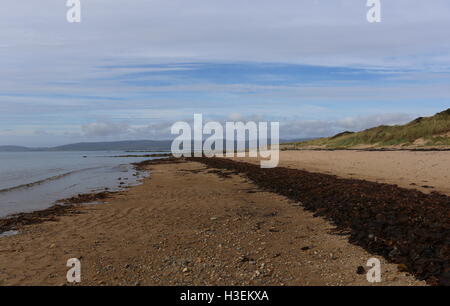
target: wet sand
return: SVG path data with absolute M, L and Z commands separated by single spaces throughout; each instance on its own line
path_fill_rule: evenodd
M 180 163 L 147 164 L 146 168 L 151 170 L 151 176 L 144 179 L 144 184 L 114 195 L 98 205 L 76 205 L 76 213 L 58 216 L 44 222 L 20 226 L 18 235 L 0 238 L 0 285 L 66 285 L 67 259 L 75 257 L 81 259 L 82 285 L 369 285 L 364 274 L 357 273 L 370 257 L 378 257 L 382 263 L 382 285 L 425 285 L 412 276 L 398 270 L 398 266 L 349 243 L 346 236 L 340 236 L 333 233 L 334 227 L 329 222 L 306 211 L 295 202 L 275 193 L 260 190 L 256 185 L 240 174 L 227 174 L 220 170 L 208 169 L 205 165 L 192 161 Z

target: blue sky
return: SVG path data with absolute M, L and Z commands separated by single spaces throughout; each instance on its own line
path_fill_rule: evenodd
M 430 115 L 450 107 L 450 2 L 442 0 L 428 2 L 413 0 L 382 0 L 382 22 L 374 25 L 367 22 L 365 0 L 287 0 L 283 1 L 255 0 L 234 1 L 180 0 L 129 1 L 115 0 L 82 0 L 82 23 L 67 24 L 65 1 L 45 0 L 38 2 L 4 0 L 0 17 L 0 144 L 43 146 L 83 141 L 104 141 L 128 139 L 167 139 L 169 128 L 177 120 L 192 120 L 194 113 L 202 113 L 205 118 L 213 120 L 267 120 L 280 121 L 281 138 L 292 138 L 326 136 L 346 130 L 359 130 L 381 124 L 400 124 L 419 116 Z

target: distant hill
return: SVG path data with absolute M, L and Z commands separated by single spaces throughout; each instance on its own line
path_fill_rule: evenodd
M 0 152 L 21 152 L 30 151 L 30 148 L 25 147 L 21 146 L 0 146 Z
M 386 126 L 380 126 L 372 128 L 359 132 L 352 132 L 348 131 L 340 133 L 332 137 L 322 138 L 301 142 L 291 142 L 289 145 L 299 148 L 371 148 L 393 147 L 406 148 L 410 147 L 414 148 L 443 147 L 450 147 L 450 108 L 431 117 L 420 117 L 404 125 Z
M 49 147 L 33 148 L 21 146 L 0 146 L 0 152 L 28 152 L 51 151 L 123 151 L 170 151 L 172 142 L 172 140 L 164 140 L 160 141 L 148 140 L 139 140 L 135 141 L 125 141 L 103 142 L 87 142 L 77 143 L 53 147 Z M 280 140 L 281 143 L 286 142 L 298 142 L 306 139 L 297 139 L 293 140 Z M 194 147 L 194 143 L 192 142 L 191 146 Z M 238 144 L 235 141 L 235 146 Z M 225 148 L 225 141 L 223 145 Z
M 112 151 L 116 150 L 121 151 L 165 151 L 170 150 L 171 143 L 172 141 L 168 140 L 156 141 L 150 140 L 139 140 L 135 141 L 126 141 L 104 142 L 89 142 L 77 143 L 53 147 L 33 148 L 18 146 L 0 146 L 0 152 L 24 152 L 47 151 Z

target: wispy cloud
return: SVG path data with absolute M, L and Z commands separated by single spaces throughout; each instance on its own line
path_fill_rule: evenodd
M 448 39 L 450 4 L 447 0 L 424 1 L 414 0 L 383 1 L 383 23 L 370 25 L 365 19 L 367 8 L 363 0 L 320 1 L 302 0 L 288 0 L 281 2 L 269 0 L 232 1 L 184 0 L 83 1 L 82 24 L 68 24 L 65 19 L 66 7 L 64 1 L 43 0 L 36 4 L 25 1 L 5 0 L 0 11 L 0 130 L 0 144 L 33 142 L 52 143 L 73 140 L 130 137 L 164 137 L 158 130 L 165 130 L 170 122 L 191 117 L 195 111 L 217 119 L 231 113 L 283 121 L 293 134 L 304 126 L 305 135 L 332 133 L 346 127 L 360 129 L 365 125 L 357 122 L 378 122 L 358 119 L 365 116 L 384 117 L 379 122 L 393 122 L 402 121 L 398 114 L 408 116 L 429 115 L 449 106 L 450 90 L 450 43 Z

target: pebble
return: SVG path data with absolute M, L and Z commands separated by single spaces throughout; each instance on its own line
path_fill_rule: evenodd
M 361 275 L 364 274 L 366 273 L 364 272 L 366 272 L 364 267 L 362 266 L 358 266 L 356 272 L 356 273 Z

